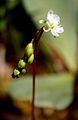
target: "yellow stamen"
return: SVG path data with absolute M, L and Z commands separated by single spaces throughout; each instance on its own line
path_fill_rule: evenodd
M 52 21 L 50 24 L 51 29 L 52 28 L 54 28 L 54 23 Z

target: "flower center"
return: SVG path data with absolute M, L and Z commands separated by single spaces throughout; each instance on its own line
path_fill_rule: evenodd
M 54 28 L 54 23 L 52 21 L 50 24 L 51 29 L 52 28 Z

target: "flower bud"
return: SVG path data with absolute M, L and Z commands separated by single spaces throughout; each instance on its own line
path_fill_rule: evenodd
M 14 69 L 14 76 L 18 76 L 20 73 L 20 71 L 16 69 Z
M 22 58 L 21 60 L 19 60 L 18 64 L 18 68 L 24 68 L 26 64 Z
M 33 54 L 29 57 L 28 62 L 29 63 L 31 64 L 33 62 L 34 58 L 34 54 Z
M 25 52 L 28 57 L 32 54 L 33 54 L 34 51 L 32 42 L 28 44 L 25 48 Z
M 21 71 L 24 75 L 26 73 L 26 69 L 22 69 L 23 70 Z
M 42 24 L 46 22 L 46 21 L 42 19 L 38 21 L 40 22 L 38 23 Z

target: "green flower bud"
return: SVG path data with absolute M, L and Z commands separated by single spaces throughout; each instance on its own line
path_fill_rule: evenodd
M 23 70 L 21 71 L 24 75 L 26 73 L 26 69 L 22 69 Z
M 21 60 L 19 60 L 18 64 L 18 68 L 24 68 L 26 64 L 22 58 Z
M 29 57 L 32 53 L 33 54 L 34 51 L 32 42 L 28 44 L 25 48 L 26 55 Z
M 28 62 L 29 63 L 31 64 L 33 62 L 34 58 L 34 54 L 33 54 L 29 57 Z
M 20 73 L 20 71 L 16 69 L 14 69 L 14 76 L 18 76 Z

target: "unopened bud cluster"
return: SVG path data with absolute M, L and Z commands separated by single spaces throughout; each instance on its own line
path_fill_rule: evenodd
M 27 64 L 31 64 L 33 62 L 34 58 L 34 54 L 33 43 L 31 41 L 25 48 L 25 52 L 23 58 L 19 60 L 16 67 L 13 72 L 12 76 L 13 78 L 17 77 L 18 78 L 20 74 L 22 74 L 26 73 L 26 66 Z

